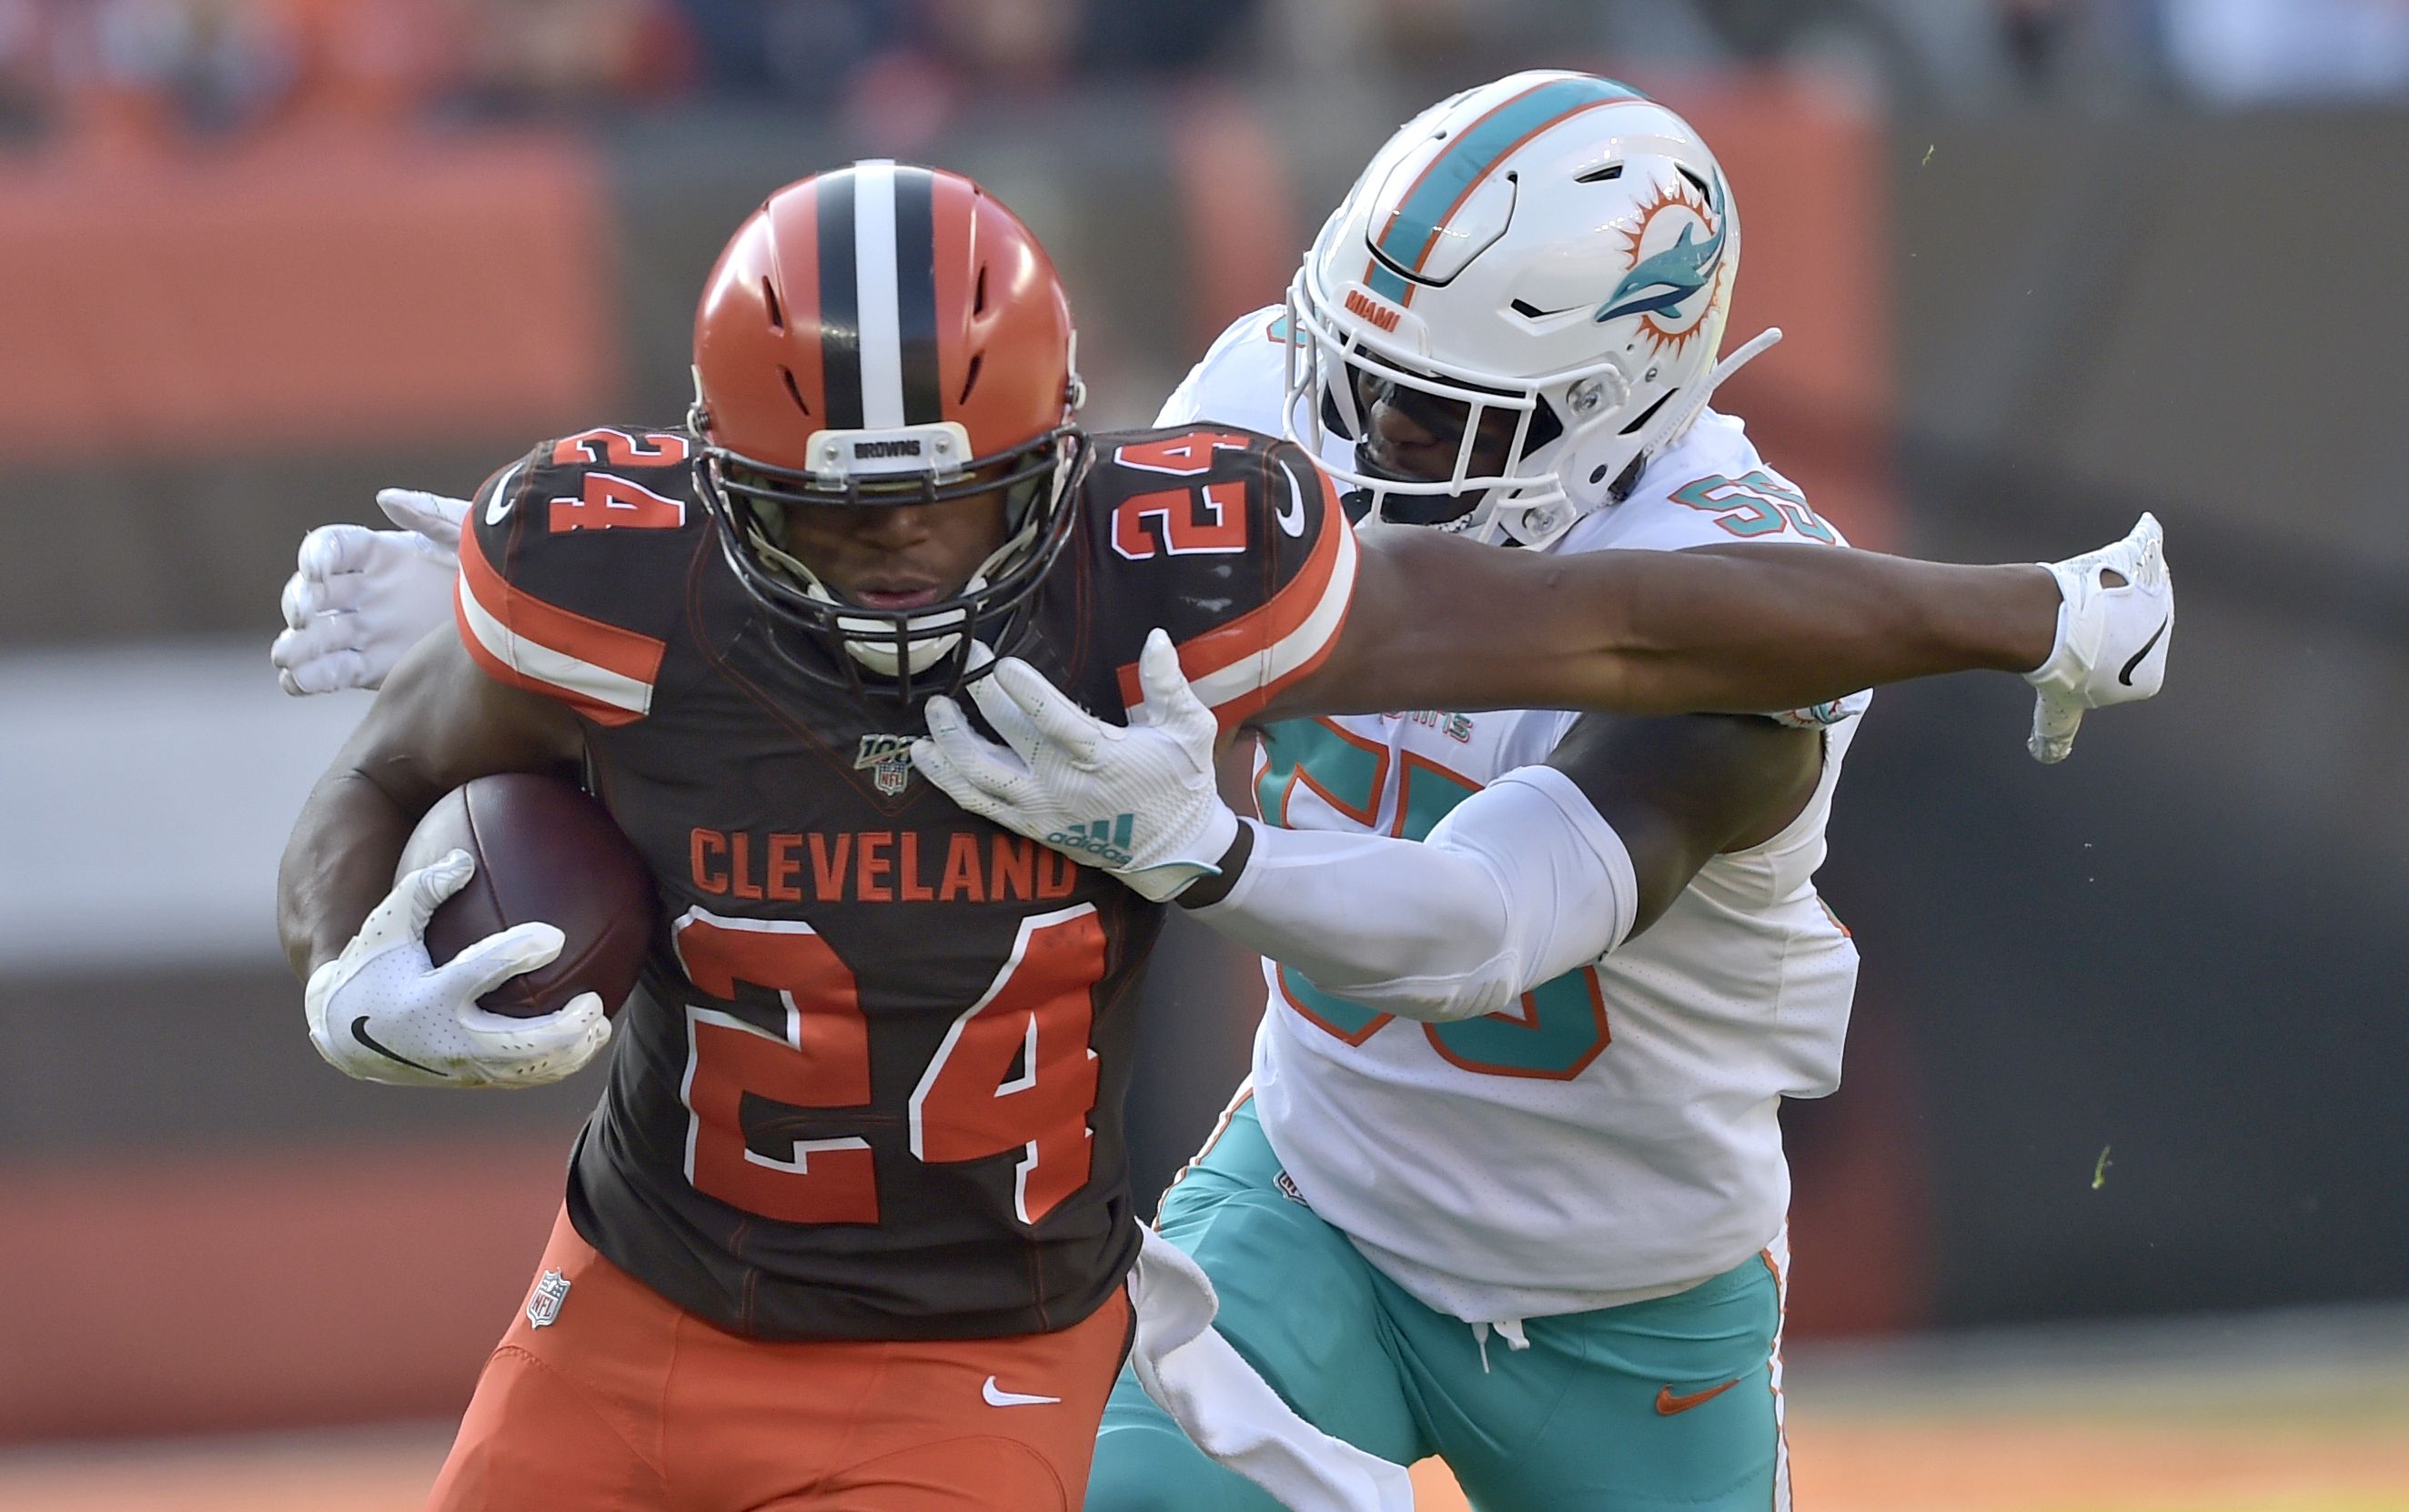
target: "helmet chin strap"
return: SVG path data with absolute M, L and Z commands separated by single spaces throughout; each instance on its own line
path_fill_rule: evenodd
M 1769 327 L 1722 359 L 1679 406 L 1671 407 L 1658 416 L 1634 454 L 1646 458 L 1679 440 L 1698 419 L 1716 390 L 1749 362 L 1782 339 L 1783 334 L 1780 327 Z
M 1679 441 L 1703 412 L 1715 391 L 1745 365 L 1781 340 L 1783 334 L 1779 327 L 1765 330 L 1721 360 L 1681 403 L 1661 411 L 1644 434 L 1633 455 L 1647 459 Z M 1478 533 L 1479 539 L 1493 542 L 1502 538 L 1530 548 L 1543 548 L 1564 534 L 1585 511 L 1573 504 L 1561 484 L 1553 496 L 1521 505 L 1513 497 L 1496 501 Z

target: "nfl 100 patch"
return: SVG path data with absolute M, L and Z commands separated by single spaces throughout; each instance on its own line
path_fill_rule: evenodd
M 893 797 L 903 792 L 911 776 L 910 751 L 914 736 L 902 734 L 873 733 L 860 736 L 854 768 L 872 770 L 874 787 L 883 795 Z

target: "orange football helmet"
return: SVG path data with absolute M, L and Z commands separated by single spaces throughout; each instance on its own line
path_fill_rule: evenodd
M 1025 607 L 1069 538 L 1087 443 L 1075 420 L 1083 396 L 1068 300 L 1043 246 L 1013 213 L 969 178 L 941 170 L 867 160 L 780 188 L 735 233 L 707 281 L 695 320 L 693 429 L 702 440 L 703 493 L 738 580 L 774 616 L 843 642 L 846 673 L 858 664 L 894 681 L 899 696 L 961 681 L 974 638 L 1003 655 L 1020 639 Z M 779 549 L 776 510 L 785 503 L 880 508 L 968 497 L 1003 489 L 1009 499 L 1010 536 L 955 598 L 910 610 L 884 611 L 840 601 L 801 561 Z

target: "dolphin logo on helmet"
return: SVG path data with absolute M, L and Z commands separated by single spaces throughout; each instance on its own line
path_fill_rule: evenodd
M 1679 306 L 1710 283 L 1720 265 L 1724 245 L 1724 181 L 1718 170 L 1709 209 L 1716 229 L 1706 241 L 1694 241 L 1696 223 L 1684 224 L 1675 243 L 1643 260 L 1631 269 L 1596 310 L 1593 321 L 1601 324 L 1625 316 L 1664 311 L 1679 319 Z

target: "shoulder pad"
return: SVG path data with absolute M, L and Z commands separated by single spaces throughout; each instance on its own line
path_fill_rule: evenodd
M 1252 311 L 1226 328 L 1164 403 L 1153 423 L 1158 426 L 1205 425 L 1253 429 L 1268 435 L 1279 435 L 1284 404 L 1288 348 L 1285 307 L 1274 306 Z
M 1708 410 L 1679 443 L 1651 464 L 1629 499 L 1584 517 L 1555 549 L 1566 551 L 1618 549 L 1674 551 L 1746 540 L 1785 540 L 1847 546 L 1844 536 L 1810 508 L 1802 490 L 1763 463 L 1738 419 Z M 1840 699 L 1770 715 L 1779 723 L 1800 728 L 1829 728 L 1859 716 L 1870 702 L 1870 693 L 1861 692 Z
M 1815 512 L 1797 485 L 1765 465 L 1737 419 L 1708 411 L 1680 443 L 1651 463 L 1627 500 L 1589 513 L 1565 537 L 1559 550 L 1580 551 L 1608 548 L 1671 550 L 1744 540 L 1786 540 L 1846 546 L 1840 532 Z
M 712 529 L 695 485 L 692 439 L 681 433 L 600 427 L 541 445 L 487 481 L 473 500 L 460 544 L 461 572 L 454 607 L 463 643 L 483 670 L 498 681 L 552 697 L 600 725 L 627 724 L 648 713 L 695 549 Z
M 1338 638 L 1354 585 L 1356 549 L 1351 529 L 1327 476 L 1297 446 L 1243 431 L 1176 427 L 1097 438 L 1099 461 L 1087 484 L 1101 595 L 1098 632 L 1116 665 L 1125 706 L 1141 702 L 1135 663 L 1146 635 L 1158 625 L 1172 634 L 1189 680 L 1228 730 L 1243 723 L 1281 690 L 1320 665 Z

